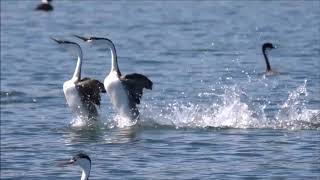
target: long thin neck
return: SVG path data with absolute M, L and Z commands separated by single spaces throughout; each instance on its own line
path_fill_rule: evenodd
M 266 53 L 265 49 L 262 49 L 266 64 L 266 69 L 267 71 L 271 71 L 271 67 Z
M 81 78 L 81 71 L 82 61 L 83 57 L 81 48 L 79 47 L 76 52 L 77 56 L 77 64 L 73 75 L 72 80 L 77 81 L 79 81 Z
M 116 49 L 114 45 L 111 40 L 104 38 L 99 39 L 101 40 L 105 40 L 107 43 L 110 49 L 111 55 L 111 72 L 114 71 L 116 71 L 119 76 L 121 76 L 121 73 L 118 66 L 117 56 Z
M 111 71 L 119 71 L 118 63 L 117 60 L 117 56 L 116 51 L 113 45 L 110 49 L 111 55 L 112 64 L 111 65 Z

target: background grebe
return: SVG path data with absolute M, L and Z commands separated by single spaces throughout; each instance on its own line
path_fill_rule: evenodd
M 276 72 L 272 71 L 270 63 L 268 58 L 267 53 L 269 50 L 277 48 L 271 43 L 264 43 L 262 47 L 262 52 L 264 56 L 266 64 L 266 75 L 271 75 L 275 73 Z
M 83 153 L 78 153 L 72 158 L 68 161 L 59 163 L 61 165 L 78 165 L 80 167 L 82 171 L 81 180 L 88 180 L 90 175 L 91 165 L 91 160 L 89 156 Z
M 48 11 L 52 11 L 53 10 L 53 6 L 50 4 L 51 0 L 43 0 L 40 2 L 42 3 L 38 5 L 35 9 L 35 10 Z

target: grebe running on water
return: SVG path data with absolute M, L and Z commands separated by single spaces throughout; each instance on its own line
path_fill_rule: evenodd
M 81 71 L 82 61 L 83 57 L 82 52 L 80 45 L 74 42 L 57 40 L 58 39 L 50 38 L 59 44 L 69 48 L 76 53 L 77 59 L 77 64 L 72 78 L 63 84 L 63 89 L 67 103 L 71 109 L 74 114 L 81 118 L 91 119 L 95 119 L 99 116 L 96 106 L 100 106 L 101 96 L 100 98 L 100 93 L 105 93 L 106 91 L 103 85 L 100 81 L 94 79 L 86 78 L 81 79 Z
M 90 175 L 91 165 L 91 160 L 89 156 L 83 153 L 78 153 L 72 158 L 68 161 L 59 163 L 61 165 L 76 165 L 80 167 L 82 171 L 81 180 L 88 180 Z
M 53 7 L 50 3 L 51 0 L 41 0 L 41 4 L 38 5 L 35 9 L 35 10 L 48 11 L 52 11 L 53 9 Z
M 272 49 L 273 49 L 277 48 L 271 43 L 264 43 L 262 47 L 262 52 L 264 56 L 266 64 L 266 70 L 265 74 L 268 75 L 272 75 L 276 73 L 277 72 L 274 72 L 271 68 L 271 64 L 270 66 L 269 60 L 267 54 L 268 51 Z
M 92 43 L 98 41 L 102 41 L 106 43 L 110 49 L 111 55 L 111 70 L 109 74 L 104 81 L 104 85 L 115 109 L 117 110 L 121 117 L 127 118 L 133 121 L 138 119 L 139 115 L 139 111 L 136 104 L 140 104 L 140 100 L 143 94 L 143 88 L 150 89 L 151 91 L 153 85 L 152 81 L 145 76 L 141 74 L 133 73 L 134 74 L 121 75 L 121 73 L 118 66 L 116 50 L 115 46 L 111 40 L 106 38 L 92 37 L 88 37 L 75 36 L 87 42 Z

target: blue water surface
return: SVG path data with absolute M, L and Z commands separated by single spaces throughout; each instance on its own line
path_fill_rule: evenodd
M 315 1 L 160 1 L 53 1 L 54 11 L 50 12 L 33 11 L 40 1 L 21 1 L 1 0 L 1 179 L 30 179 L 34 180 L 53 179 L 80 179 L 80 170 L 76 167 L 62 167 L 57 165 L 57 161 L 70 158 L 78 152 L 86 152 L 92 159 L 91 179 L 320 179 L 320 31 L 320 1 Z M 78 42 L 84 52 L 83 77 L 91 77 L 103 81 L 110 69 L 110 53 L 103 45 L 92 47 L 73 37 L 73 34 L 88 36 L 108 37 L 114 42 L 117 49 L 119 65 L 123 74 L 138 72 L 150 78 L 154 82 L 153 91 L 145 90 L 140 107 L 141 117 L 135 126 L 128 127 L 119 119 L 107 96 L 103 94 L 100 112 L 102 116 L 97 125 L 75 126 L 77 121 L 66 104 L 62 88 L 63 83 L 71 78 L 76 64 L 76 58 L 52 41 L 50 37 Z M 278 48 L 269 52 L 270 65 L 278 74 L 271 76 L 264 76 L 265 65 L 260 46 L 265 42 L 273 42 Z

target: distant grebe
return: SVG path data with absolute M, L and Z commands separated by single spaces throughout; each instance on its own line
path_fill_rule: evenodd
M 274 73 L 271 68 L 271 66 L 269 62 L 268 55 L 267 57 L 267 52 L 272 49 L 273 49 L 277 48 L 271 43 L 264 43 L 262 47 L 262 52 L 264 56 L 266 64 L 266 75 L 270 75 L 274 74 Z
M 35 9 L 35 10 L 48 11 L 52 11 L 53 9 L 53 7 L 50 3 L 51 0 L 43 0 L 40 2 L 42 3 L 38 5 Z

